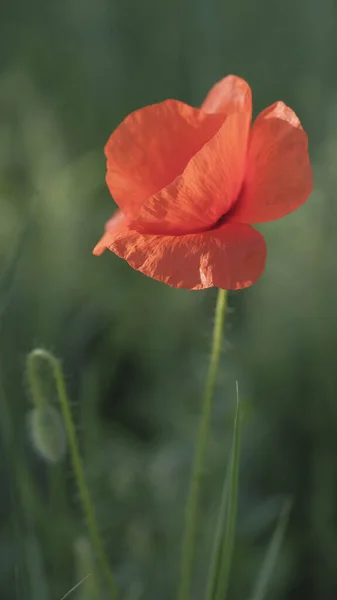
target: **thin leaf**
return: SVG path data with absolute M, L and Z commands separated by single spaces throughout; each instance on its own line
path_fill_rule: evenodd
M 89 578 L 91 574 L 89 572 L 89 574 L 71 588 L 61 599 L 61 600 L 65 600 L 67 598 L 77 589 Z
M 224 600 L 227 592 L 234 545 L 236 521 L 238 486 L 240 454 L 241 418 L 238 385 L 236 385 L 237 397 L 236 411 L 234 423 L 233 438 L 231 456 L 227 474 L 225 478 L 220 506 L 212 556 L 206 595 L 207 600 Z
M 216 585 L 219 573 L 222 545 L 226 521 L 226 515 L 229 479 L 229 469 L 227 468 L 226 474 L 224 480 L 222 493 L 214 539 L 210 565 L 208 579 L 206 594 L 206 600 L 211 600 L 215 597 Z
M 278 522 L 270 543 L 259 574 L 251 600 L 264 600 L 268 592 L 272 577 L 283 540 L 286 529 L 288 524 L 292 501 L 288 498 L 284 503 L 279 518 Z

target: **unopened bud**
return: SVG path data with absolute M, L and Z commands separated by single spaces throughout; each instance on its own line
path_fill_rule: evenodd
M 61 416 L 57 409 L 52 406 L 46 406 L 41 408 L 33 408 L 28 415 L 28 422 L 30 437 L 34 448 L 46 461 L 54 463 L 59 462 L 65 455 L 67 446 L 65 430 Z

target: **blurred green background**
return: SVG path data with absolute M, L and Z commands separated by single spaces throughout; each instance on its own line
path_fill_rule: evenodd
M 269 249 L 266 272 L 252 289 L 231 294 L 208 458 L 199 535 L 194 597 L 201 597 L 231 433 L 236 378 L 249 413 L 243 433 L 238 532 L 230 594 L 233 600 L 248 599 L 285 496 L 293 496 L 293 507 L 289 527 L 268 598 L 330 600 L 337 599 L 337 197 L 337 4 L 332 0 L 235 1 L 213 0 L 66 0 L 5 2 L 0 28 L 1 67 L 0 86 L 0 359 L 1 430 L 0 483 L 0 600 L 57 600 L 92 569 L 92 555 L 68 456 L 52 463 L 39 454 L 38 431 L 32 443 L 31 400 L 25 371 L 27 353 L 35 347 L 45 347 L 61 357 L 87 475 L 106 549 L 127 600 L 169 600 L 175 596 L 184 502 L 200 408 L 200 393 L 207 368 L 216 291 L 192 292 L 171 289 L 136 272 L 110 252 L 98 259 L 90 254 L 115 206 L 106 188 L 103 147 L 110 133 L 131 110 L 172 96 L 198 106 L 212 84 L 230 72 L 246 78 L 252 86 L 255 114 L 276 100 L 282 99 L 298 113 L 309 137 L 315 184 L 313 195 L 301 211 L 262 227 Z M 98 597 L 89 578 L 72 596 L 80 600 L 91 600 Z M 41 373 L 48 403 L 58 406 L 49 371 Z

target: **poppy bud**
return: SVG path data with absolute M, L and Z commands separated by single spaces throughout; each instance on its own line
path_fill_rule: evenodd
M 31 441 L 34 448 L 46 461 L 54 463 L 58 462 L 63 459 L 66 452 L 67 443 L 65 431 L 62 419 L 58 410 L 51 406 L 46 406 L 40 408 L 36 407 L 31 410 L 28 415 L 28 424 Z

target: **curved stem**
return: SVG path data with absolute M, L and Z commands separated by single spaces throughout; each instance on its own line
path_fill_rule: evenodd
M 59 361 L 49 352 L 43 349 L 36 349 L 29 354 L 27 361 L 33 388 L 37 393 L 37 399 L 41 393 L 41 388 L 37 369 L 34 363 L 38 360 L 46 360 L 51 367 L 54 378 L 68 439 L 70 454 L 83 511 L 92 543 L 99 561 L 113 600 L 117 600 L 118 592 L 117 584 L 114 577 L 111 572 L 99 531 L 95 514 L 89 490 L 85 479 L 83 466 L 77 440 L 76 432 L 71 413 L 62 369 Z
M 185 513 L 185 525 L 183 537 L 180 582 L 178 592 L 178 600 L 189 600 L 191 592 L 191 581 L 193 565 L 197 524 L 199 507 L 201 483 L 205 459 L 206 447 L 210 426 L 214 393 L 221 349 L 227 302 L 227 292 L 224 290 L 219 290 L 217 299 L 215 319 L 213 334 L 211 356 L 202 405 L 202 409 L 198 433 L 193 467 Z
M 42 409 L 46 407 L 46 402 L 38 371 L 38 365 L 36 359 L 38 357 L 40 357 L 41 350 L 34 350 L 28 354 L 26 361 L 27 375 L 32 399 L 36 408 L 38 409 Z

